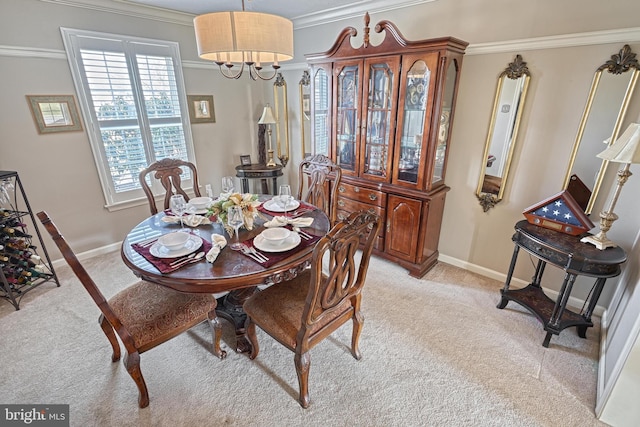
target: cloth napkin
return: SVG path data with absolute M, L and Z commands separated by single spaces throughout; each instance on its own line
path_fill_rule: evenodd
M 212 222 L 207 218 L 200 215 L 187 215 L 182 217 L 183 219 L 183 223 L 188 226 L 192 227 L 196 227 L 202 225 L 210 224 Z M 180 224 L 180 217 L 173 215 L 165 215 L 161 220 L 166 223 L 175 224 Z
M 211 237 L 212 246 L 205 256 L 206 260 L 211 263 L 215 261 L 221 250 L 226 246 L 227 242 L 226 238 L 224 236 L 213 233 Z
M 313 222 L 313 218 L 305 217 L 291 218 L 283 216 L 274 216 L 273 219 L 264 223 L 264 227 L 280 227 L 288 225 L 299 227 L 307 227 L 311 226 Z

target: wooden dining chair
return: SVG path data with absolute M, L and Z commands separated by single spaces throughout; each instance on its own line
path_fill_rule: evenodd
M 99 323 L 113 349 L 112 363 L 120 359 L 120 346 L 115 334 L 119 337 L 125 347 L 126 353 L 123 363 L 139 390 L 138 404 L 140 408 L 148 407 L 149 403 L 148 391 L 140 367 L 140 354 L 145 352 L 175 337 L 198 324 L 206 321 L 212 326 L 214 340 L 213 353 L 221 359 L 226 356 L 226 352 L 221 350 L 220 344 L 222 333 L 221 325 L 215 314 L 216 300 L 211 294 L 196 294 L 182 293 L 150 282 L 140 281 L 119 292 L 108 300 L 104 296 L 77 258 L 46 212 L 39 212 L 37 216 L 51 236 L 66 261 L 69 265 L 100 310 Z
M 187 202 L 189 197 L 182 187 L 182 181 L 181 176 L 184 172 L 183 167 L 189 168 L 191 174 L 193 185 L 193 191 L 196 197 L 200 197 L 201 195 L 199 188 L 197 170 L 193 163 L 173 158 L 165 158 L 151 164 L 139 173 L 139 181 L 149 203 L 151 215 L 154 215 L 158 213 L 155 199 L 147 178 L 151 176 L 160 182 L 165 190 L 163 205 L 164 210 L 168 209 L 171 196 L 175 194 L 182 194 Z
M 375 214 L 361 211 L 354 213 L 333 227 L 330 232 L 318 241 L 314 249 L 310 269 L 290 281 L 273 285 L 249 297 L 243 306 L 247 315 L 246 328 L 247 336 L 252 346 L 249 358 L 254 359 L 260 353 L 256 333 L 256 325 L 295 354 L 294 359 L 299 385 L 299 402 L 304 409 L 309 405 L 308 379 L 310 364 L 310 350 L 351 318 L 353 322 L 351 345 L 352 355 L 357 359 L 361 358 L 358 343 L 364 320 L 360 310 L 361 297 L 374 241 L 381 225 L 379 217 Z M 365 242 L 359 262 L 356 255 L 362 238 Z M 323 271 L 323 259 L 326 264 Z
M 316 154 L 305 158 L 300 164 L 299 169 L 299 177 L 298 200 L 307 202 L 319 208 L 325 212 L 329 218 L 331 225 L 335 224 L 337 219 L 337 194 L 342 175 L 341 168 L 330 159 L 322 154 Z

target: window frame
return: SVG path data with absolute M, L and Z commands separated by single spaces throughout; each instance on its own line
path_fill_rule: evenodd
M 105 207 L 111 211 L 122 209 L 146 203 L 146 197 L 141 187 L 131 190 L 116 192 L 101 134 L 101 130 L 89 90 L 80 54 L 80 49 L 113 50 L 113 46 L 119 44 L 121 48 L 116 51 L 125 55 L 127 60 L 131 89 L 136 100 L 136 111 L 139 105 L 145 105 L 137 66 L 130 65 L 137 54 L 162 56 L 172 59 L 175 78 L 175 84 L 180 110 L 180 118 L 184 139 L 187 161 L 196 164 L 194 147 L 189 118 L 187 99 L 179 49 L 179 44 L 175 42 L 61 27 L 62 36 L 77 95 L 105 200 Z M 143 150 L 148 164 L 156 160 L 150 133 L 151 122 L 144 108 L 143 112 L 138 112 L 136 122 L 141 134 Z M 150 182 L 153 195 L 161 195 L 165 191 L 158 182 Z M 182 180 L 185 188 L 192 188 L 192 179 Z

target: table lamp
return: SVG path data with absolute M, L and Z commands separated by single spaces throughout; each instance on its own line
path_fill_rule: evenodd
M 608 209 L 600 213 L 600 230 L 598 234 L 581 239 L 582 242 L 591 243 L 601 250 L 617 245 L 606 237 L 606 232 L 609 231 L 614 221 L 618 219 L 618 215 L 613 212 L 620 193 L 623 186 L 632 174 L 629 169 L 631 164 L 635 164 L 640 163 L 640 124 L 632 123 L 618 139 L 610 146 L 596 156 L 614 163 L 623 163 L 624 167 L 617 172 L 617 184 Z
M 266 167 L 275 167 L 276 165 L 274 158 L 274 152 L 272 144 L 271 135 L 271 125 L 276 123 L 272 110 L 269 104 L 264 107 L 262 115 L 258 123 L 266 125 L 269 142 L 269 148 L 267 151 L 268 155 Z

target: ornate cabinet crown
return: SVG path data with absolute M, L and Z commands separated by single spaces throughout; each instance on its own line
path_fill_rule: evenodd
M 437 262 L 439 237 L 446 192 L 445 178 L 450 135 L 459 78 L 466 42 L 450 37 L 416 41 L 407 41 L 393 23 L 383 20 L 376 25 L 375 32 L 385 34 L 382 42 L 374 47 L 369 40 L 369 16 L 367 12 L 361 47 L 353 48 L 351 39 L 357 35 L 357 30 L 350 26 L 342 30 L 332 47 L 326 52 L 307 55 L 311 70 L 311 135 L 314 152 L 327 155 L 342 168 L 342 182 L 339 187 L 338 216 L 344 217 L 354 210 L 365 209 L 380 214 L 385 225 L 377 240 L 375 253 L 404 265 L 414 276 L 421 277 Z

